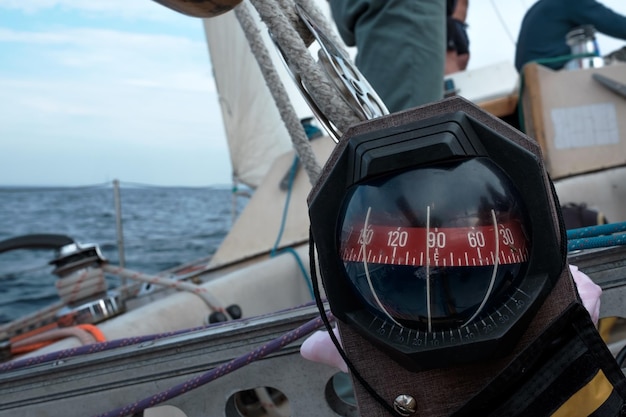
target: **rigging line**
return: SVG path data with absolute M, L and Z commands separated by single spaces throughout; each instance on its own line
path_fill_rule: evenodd
M 217 298 L 213 296 L 209 290 L 205 287 L 191 283 L 155 275 L 146 274 L 115 266 L 105 264 L 101 267 L 104 272 L 132 280 L 137 281 L 144 282 L 169 288 L 175 288 L 176 290 L 185 291 L 196 295 L 202 299 L 210 310 L 221 312 L 230 317 L 230 314 L 222 307 Z
M 303 262 L 301 258 L 294 248 L 289 247 L 284 249 L 279 252 L 282 253 L 289 253 L 293 255 L 296 261 L 304 279 L 312 299 L 314 299 L 314 294 L 310 276 L 307 272 Z
M 7 186 L 0 187 L 0 192 L 16 193 L 37 191 L 40 192 L 60 192 L 91 189 L 111 188 L 111 184 L 107 182 L 103 183 L 77 186 L 14 186 L 5 187 Z
M 291 197 L 296 173 L 299 167 L 299 157 L 296 155 L 290 168 L 289 181 L 285 203 L 283 210 L 279 231 L 273 247 L 270 252 L 270 257 L 287 252 L 293 255 L 298 265 L 310 293 L 312 299 L 314 299 L 313 289 L 311 283 L 311 279 L 308 274 L 300 257 L 294 249 L 290 247 L 285 248 L 277 252 L 284 231 Z
M 284 84 L 280 78 L 270 56 L 267 48 L 260 36 L 260 31 L 254 22 L 250 11 L 246 3 L 241 3 L 234 9 L 235 13 L 272 96 L 284 124 L 308 176 L 311 184 L 315 184 L 321 172 L 321 167 L 312 149 L 303 127 L 288 94 Z M 272 5 L 269 10 L 256 0 L 251 0 L 259 14 L 270 30 L 273 36 L 278 36 L 285 31 L 289 33 L 286 37 L 296 43 L 300 39 L 296 39 L 297 34 L 284 15 Z M 305 57 L 309 55 L 308 49 L 302 43 L 302 55 Z M 276 21 L 269 22 L 268 20 L 273 15 Z
M 318 62 L 314 60 L 307 47 L 289 22 L 284 13 L 280 12 L 273 3 L 260 0 L 250 0 L 257 9 L 261 18 L 271 30 L 275 41 L 281 50 L 285 51 L 288 61 L 293 67 L 291 71 L 301 77 L 303 83 L 311 93 L 315 94 L 314 101 L 319 103 L 323 114 L 332 116 L 331 122 L 341 131 L 345 131 L 351 125 L 362 120 L 354 112 L 325 74 Z M 235 10 L 240 10 L 239 5 Z
M 299 159 L 297 155 L 296 155 L 291 166 L 289 176 L 289 185 L 288 187 L 280 225 L 276 240 L 270 254 L 272 257 L 276 255 L 276 251 L 281 241 L 285 226 L 289 207 L 291 197 L 293 189 L 294 180 L 299 164 Z
M 512 34 L 511 33 L 500 11 L 496 5 L 494 0 L 490 0 L 490 1 L 498 19 L 500 22 L 507 35 L 507 36 L 513 45 L 516 45 L 516 41 Z

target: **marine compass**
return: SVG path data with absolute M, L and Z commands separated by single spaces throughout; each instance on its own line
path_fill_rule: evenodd
M 467 114 L 456 112 L 403 126 L 368 132 L 350 137 L 335 157 L 333 169 L 310 197 L 310 212 L 313 232 L 320 260 L 322 278 L 333 313 L 408 368 L 417 370 L 471 362 L 505 354 L 509 351 L 562 270 L 563 262 L 551 209 L 546 203 L 550 196 L 536 155 L 497 133 L 481 127 Z
M 327 299 L 338 323 L 347 355 L 358 369 L 381 383 L 380 392 L 404 394 L 397 386 L 415 387 L 422 376 L 445 369 L 458 376 L 464 367 L 497 361 L 514 353 L 536 316 L 537 312 L 562 276 L 567 278 L 563 232 L 558 219 L 558 207 L 536 144 L 461 98 L 454 99 L 359 124 L 347 131 L 327 163 L 321 179 L 308 197 L 312 234 L 319 258 L 319 268 Z M 551 303 L 557 311 L 576 297 L 569 286 L 563 304 Z

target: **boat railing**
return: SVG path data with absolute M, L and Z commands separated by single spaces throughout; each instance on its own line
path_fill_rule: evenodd
M 84 356 L 70 356 L 68 352 L 59 353 L 53 358 L 30 358 L 31 366 L 0 372 L 0 417 L 15 415 L 16 409 L 25 415 L 138 415 L 145 407 L 156 412 L 160 406 L 176 407 L 181 416 L 220 416 L 235 417 L 245 415 L 245 393 L 256 390 L 266 392 L 277 408 L 275 416 L 293 415 L 288 410 L 298 410 L 298 416 L 306 417 L 339 415 L 357 416 L 354 406 L 341 397 L 334 384 L 338 370 L 303 359 L 298 351 L 304 336 L 321 326 L 318 309 L 310 305 L 262 316 L 227 322 L 190 332 L 143 342 L 94 353 Z M 569 262 L 580 267 L 603 289 L 600 317 L 626 317 L 626 246 L 577 251 L 570 254 Z M 608 346 L 614 353 L 625 347 L 623 339 Z

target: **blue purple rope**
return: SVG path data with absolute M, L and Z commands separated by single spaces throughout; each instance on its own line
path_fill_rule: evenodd
M 322 319 L 318 316 L 295 329 L 284 334 L 266 344 L 261 345 L 245 355 L 240 356 L 209 371 L 199 376 L 190 379 L 161 392 L 127 405 L 96 416 L 98 417 L 119 417 L 131 415 L 176 397 L 208 383 L 222 376 L 232 372 L 281 349 L 287 345 L 311 333 L 323 325 Z
M 10 362 L 0 363 L 0 373 L 60 360 L 114 349 L 157 340 L 185 334 L 197 331 L 211 329 L 226 325 L 231 325 L 234 321 L 226 321 L 207 325 L 167 332 L 134 337 L 111 340 L 78 347 L 61 350 L 37 356 L 24 359 L 20 359 Z M 281 310 L 254 317 L 257 318 L 269 316 L 279 313 L 296 310 L 305 307 L 313 305 L 313 302 L 309 302 L 302 305 Z M 242 319 L 236 321 L 246 321 L 250 319 Z
M 52 362 L 73 357 L 85 355 L 146 342 L 206 329 L 209 327 L 215 327 L 232 322 L 224 322 L 208 326 L 202 326 L 164 333 L 112 340 L 57 351 L 46 354 L 24 359 L 20 359 L 10 362 L 0 364 L 0 373 L 45 363 Z

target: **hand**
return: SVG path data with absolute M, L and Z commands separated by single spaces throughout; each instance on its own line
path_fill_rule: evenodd
M 584 306 L 590 314 L 593 321 L 596 326 L 598 322 L 600 309 L 600 298 L 602 291 L 602 289 L 590 279 L 587 275 L 582 272 L 574 265 L 570 265 L 570 270 Z
M 338 368 L 344 372 L 348 372 L 347 366 L 334 345 L 327 331 L 317 331 L 306 339 L 301 346 L 301 354 L 305 359 L 329 365 Z M 341 342 L 337 327 L 336 326 L 333 330 L 338 340 Z

